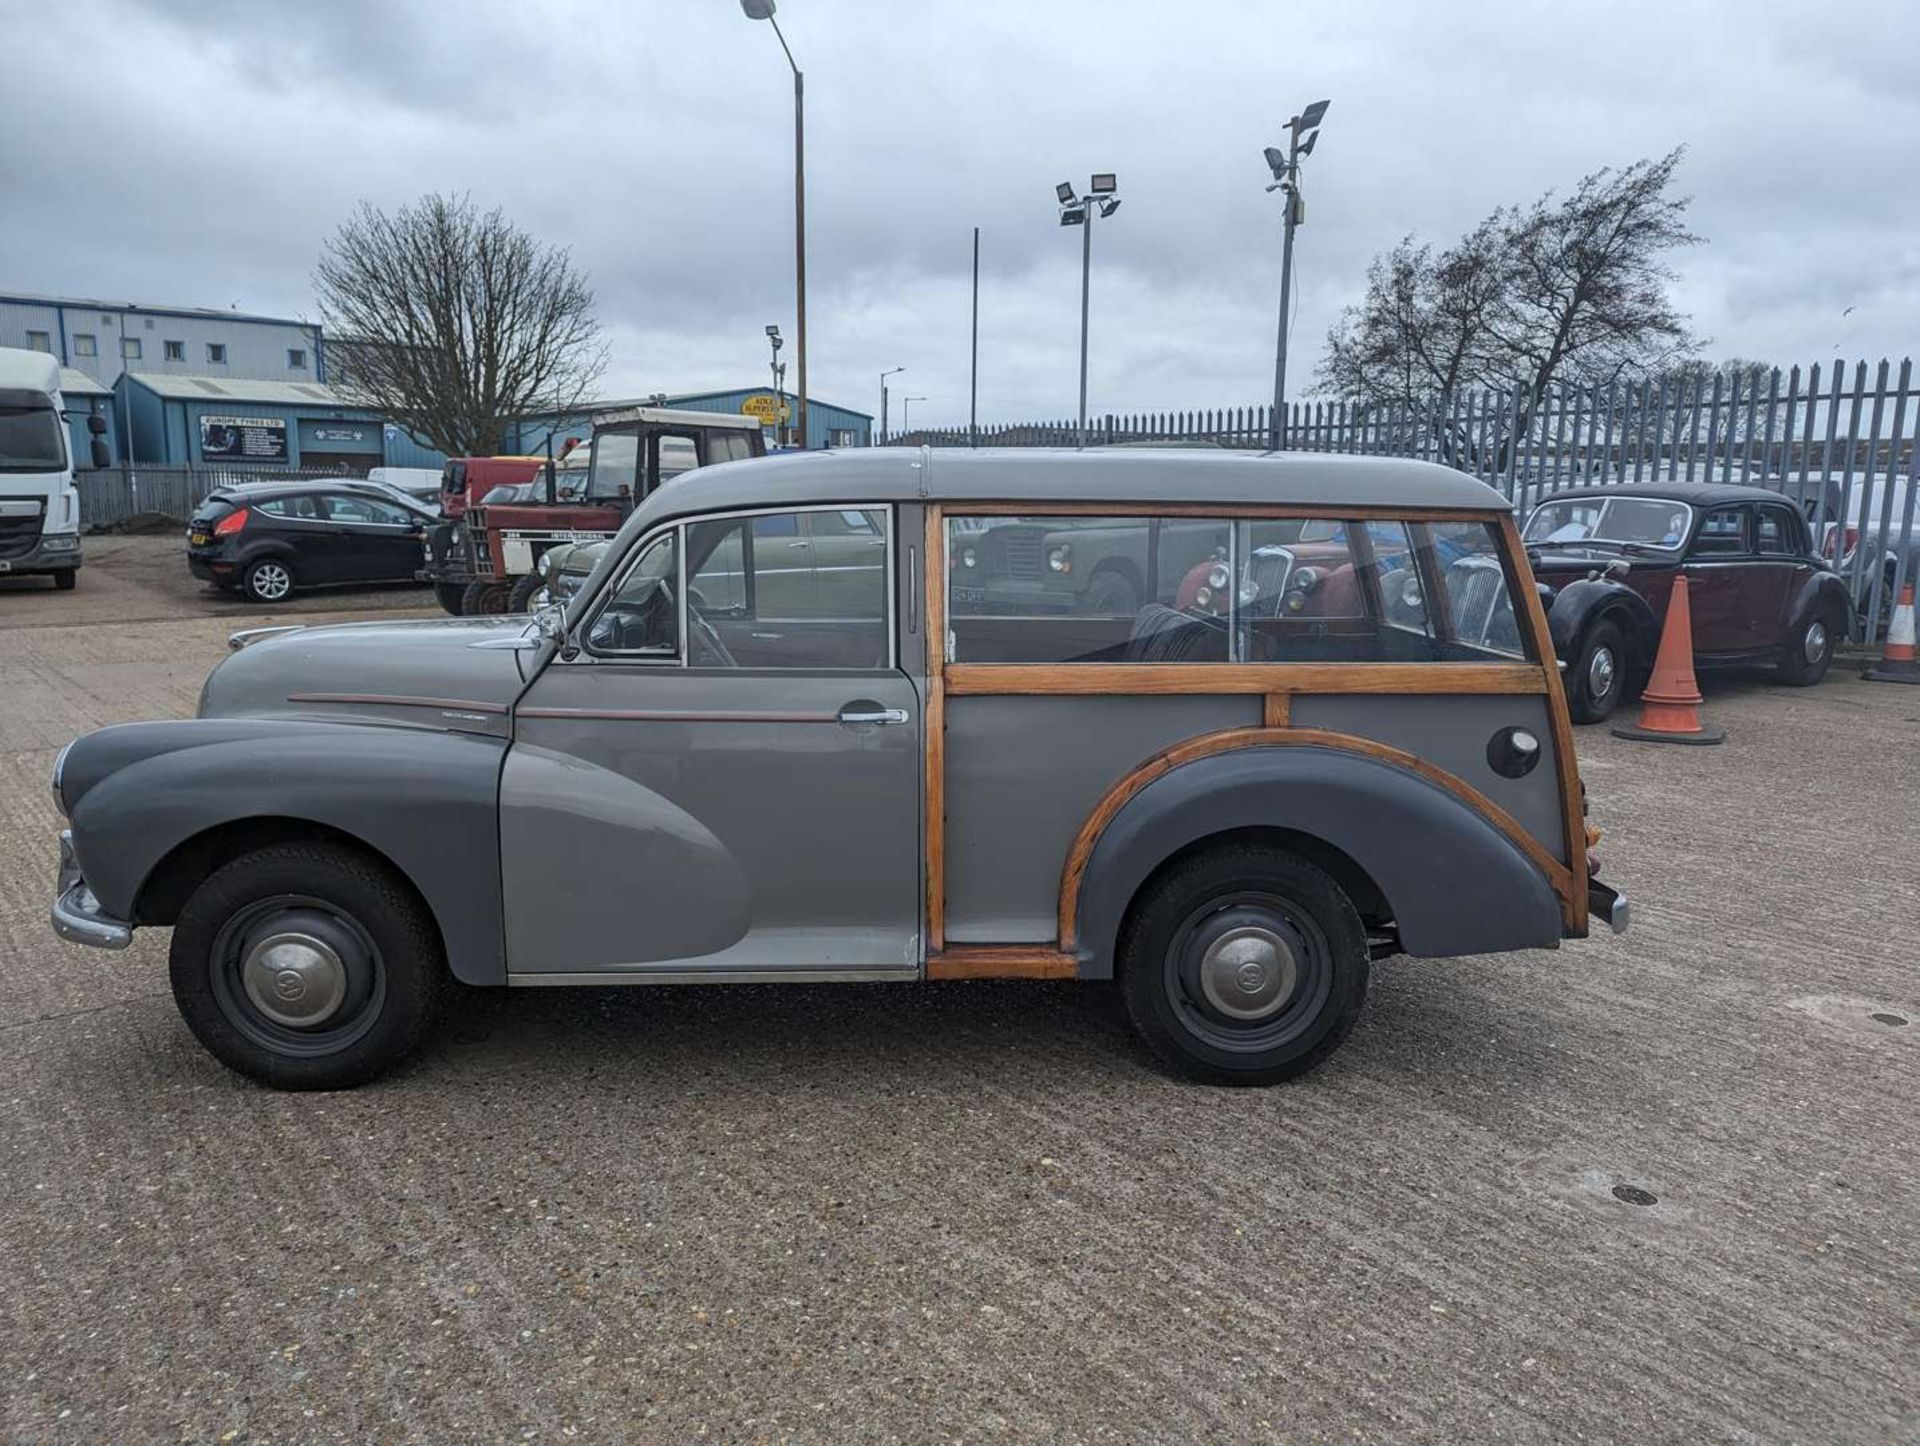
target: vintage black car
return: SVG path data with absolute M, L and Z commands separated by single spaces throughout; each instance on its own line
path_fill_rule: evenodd
M 276 482 L 218 489 L 195 512 L 188 526 L 188 566 L 193 575 L 258 603 L 283 603 L 296 589 L 330 585 L 412 580 L 418 567 L 423 528 L 436 518 L 433 511 L 387 488 L 343 479 L 339 482 Z
M 1537 579 L 1550 589 L 1549 624 L 1556 651 L 1566 665 L 1566 694 L 1575 722 L 1600 722 L 1644 684 L 1653 662 L 1675 577 L 1687 577 L 1696 665 L 1773 665 L 1784 683 L 1808 687 L 1825 677 L 1837 641 L 1846 639 L 1853 610 L 1845 584 L 1812 546 L 1805 517 L 1790 499 L 1769 490 L 1731 485 L 1667 482 L 1573 489 L 1550 495 L 1535 508 L 1524 528 L 1524 542 Z

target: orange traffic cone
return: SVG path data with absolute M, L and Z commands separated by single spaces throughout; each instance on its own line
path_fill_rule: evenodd
M 1900 592 L 1900 601 L 1893 611 L 1893 619 L 1887 626 L 1887 650 L 1880 655 L 1880 667 L 1867 669 L 1860 676 L 1874 683 L 1920 683 L 1920 664 L 1913 660 L 1913 583 L 1908 583 Z
M 1725 737 L 1724 730 L 1703 724 L 1698 710 L 1702 699 L 1694 673 L 1687 578 L 1676 575 L 1651 678 L 1642 693 L 1643 709 L 1637 726 L 1616 726 L 1610 731 L 1617 737 L 1640 741 L 1702 745 L 1722 743 Z

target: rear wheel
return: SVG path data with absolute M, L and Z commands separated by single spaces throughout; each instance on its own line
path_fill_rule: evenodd
M 1818 611 L 1812 611 L 1791 632 L 1783 649 L 1778 666 L 1778 676 L 1783 683 L 1794 686 L 1811 686 L 1821 682 L 1831 665 L 1835 643 L 1832 617 Z
M 297 843 L 269 847 L 232 861 L 209 876 L 185 903 L 173 930 L 169 973 L 177 1006 L 198 1040 L 226 1066 L 265 1083 L 287 1089 L 336 1089 L 362 1084 L 392 1068 L 416 1048 L 436 1013 L 446 973 L 438 932 L 423 905 L 405 884 L 377 861 L 342 845 Z
M 279 557 L 269 557 L 256 560 L 245 569 L 242 581 L 243 591 L 255 603 L 278 603 L 287 600 L 294 590 L 294 575 L 289 563 Z
M 529 574 L 516 578 L 508 595 L 506 612 L 521 613 L 530 611 L 534 605 L 534 599 L 544 588 L 543 579 L 537 574 Z
M 1567 674 L 1567 693 L 1570 716 L 1577 723 L 1595 723 L 1603 721 L 1615 711 L 1625 694 L 1627 662 L 1623 635 L 1618 625 L 1609 620 L 1601 620 L 1588 630 L 1578 654 Z
M 467 588 L 467 584 L 443 583 L 435 582 L 432 587 L 438 605 L 447 613 L 454 616 L 461 616 L 463 601 Z
M 460 615 L 475 615 L 500 614 L 507 611 L 509 585 L 504 582 L 487 579 L 476 579 L 465 587 L 461 600 Z
M 1306 1072 L 1324 1060 L 1350 1033 L 1365 998 L 1371 962 L 1364 927 L 1350 899 L 1323 871 L 1290 852 L 1269 846 L 1229 845 L 1195 854 L 1152 882 L 1130 912 L 1120 946 L 1121 983 L 1130 1018 L 1144 1041 L 1166 1064 L 1195 1079 L 1244 1086 L 1272 1083 Z

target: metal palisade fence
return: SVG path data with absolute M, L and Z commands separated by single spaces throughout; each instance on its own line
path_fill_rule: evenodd
M 184 524 L 212 491 L 222 487 L 270 482 L 308 480 L 346 475 L 338 469 L 257 469 L 166 466 L 137 464 L 76 472 L 81 528 L 95 530 L 123 525 L 131 521 L 161 518 Z
M 1481 478 L 1507 496 L 1523 516 L 1547 493 L 1563 487 L 1685 480 L 1753 485 L 1790 495 L 1809 517 L 1815 539 L 1851 587 L 1866 642 L 1878 639 L 1897 589 L 1920 572 L 1920 538 L 1916 537 L 1914 458 L 1920 443 L 1920 401 L 1910 361 L 1724 370 L 1688 376 L 1555 386 L 1533 399 L 1525 389 L 1476 391 L 1419 401 L 1320 400 L 1288 405 L 1283 444 L 1289 450 L 1404 456 L 1441 462 Z M 1272 438 L 1270 407 L 1090 417 L 1089 441 L 1103 446 L 1163 441 L 1265 449 Z M 1072 420 L 913 432 L 890 440 L 893 445 L 1074 446 L 1079 434 Z

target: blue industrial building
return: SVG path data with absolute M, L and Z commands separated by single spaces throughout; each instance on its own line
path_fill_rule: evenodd
M 212 378 L 326 382 L 328 366 L 319 324 L 213 308 L 157 305 L 63 296 L 0 292 L 0 346 L 43 351 L 104 387 L 114 387 L 125 372 L 204 376 Z
M 445 456 L 369 410 L 314 382 L 251 381 L 127 372 L 116 383 L 114 398 L 121 415 L 122 443 L 130 436 L 132 457 L 138 462 L 175 466 L 230 466 L 272 468 L 336 468 L 363 474 L 373 466 L 440 468 Z
M 680 394 L 658 393 L 642 397 L 592 402 L 569 414 L 557 417 L 533 417 L 509 428 L 503 451 L 531 455 L 543 454 L 549 437 L 554 438 L 557 451 L 560 439 L 573 437 L 584 439 L 590 432 L 593 414 L 646 405 L 738 415 L 756 415 L 769 420 L 763 431 L 770 449 L 775 443 L 775 428 L 769 421 L 780 414 L 777 409 L 784 405 L 790 418 L 795 410 L 794 395 L 763 388 L 749 388 L 736 390 Z M 812 397 L 808 409 L 808 444 L 809 449 L 865 447 L 872 443 L 873 416 Z
M 61 370 L 61 390 L 69 431 L 69 452 L 77 466 L 85 466 L 91 455 L 92 438 L 87 420 L 90 415 L 101 415 L 107 422 L 106 440 L 110 464 L 117 464 L 124 455 L 124 437 L 120 428 L 117 399 L 111 390 L 83 372 L 64 366 Z

